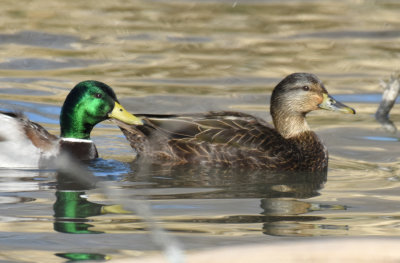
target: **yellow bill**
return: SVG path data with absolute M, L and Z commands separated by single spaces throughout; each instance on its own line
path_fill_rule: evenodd
M 141 119 L 133 115 L 124 109 L 119 103 L 115 102 L 115 105 L 113 109 L 109 114 L 108 116 L 111 118 L 116 119 L 123 122 L 127 124 L 134 125 L 143 125 L 143 123 Z
M 105 205 L 101 207 L 101 214 L 106 214 L 110 213 L 119 214 L 128 214 L 133 212 L 131 212 L 126 210 L 120 205 Z

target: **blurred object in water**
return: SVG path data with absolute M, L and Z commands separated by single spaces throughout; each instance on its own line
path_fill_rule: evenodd
M 400 73 L 397 72 L 392 74 L 388 82 L 382 82 L 382 86 L 384 86 L 384 90 L 382 96 L 382 100 L 375 114 L 376 121 L 379 121 L 384 129 L 394 134 L 397 130 L 397 128 L 393 122 L 389 119 L 389 115 L 390 111 L 394 105 L 400 89 Z
M 57 176 L 57 190 L 56 195 L 57 199 L 53 206 L 54 212 L 54 230 L 58 232 L 74 234 L 100 234 L 104 232 L 93 230 L 94 225 L 87 223 L 91 221 L 86 217 L 112 213 L 127 214 L 133 211 L 145 220 L 151 230 L 154 243 L 160 247 L 166 255 L 170 262 L 177 263 L 183 262 L 183 251 L 179 242 L 165 232 L 152 214 L 149 204 L 144 200 L 128 199 L 124 197 L 121 189 L 112 184 L 107 183 L 107 181 L 100 181 L 98 177 L 95 177 L 85 164 L 85 162 L 77 159 L 66 153 L 62 153 L 56 158 Z M 111 199 L 117 200 L 122 205 L 104 205 L 88 201 L 85 190 L 90 190 L 93 189 L 99 189 Z M 126 211 L 123 207 L 127 207 Z

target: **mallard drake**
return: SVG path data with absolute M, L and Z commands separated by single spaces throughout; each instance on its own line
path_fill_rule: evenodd
M 120 123 L 118 124 L 133 148 L 137 151 L 139 158 L 146 158 L 153 161 L 158 161 L 176 164 L 192 163 L 249 167 L 264 168 L 270 170 L 312 171 L 322 171 L 328 167 L 328 154 L 327 149 L 315 133 L 310 130 L 305 118 L 306 114 L 314 110 L 322 109 L 346 113 L 355 114 L 355 110 L 333 99 L 317 76 L 307 73 L 294 73 L 284 78 L 274 89 L 271 96 L 270 111 L 274 124 L 274 128 L 264 120 L 248 114 L 237 112 L 212 112 L 197 114 L 171 115 L 158 115 L 136 114 L 145 124 L 141 126 L 133 126 Z
M 90 137 L 90 133 L 96 124 L 107 119 L 117 119 L 122 123 L 133 125 L 141 125 L 142 121 L 128 112 L 120 105 L 114 92 L 111 87 L 101 82 L 89 80 L 78 83 L 68 94 L 62 107 L 60 118 L 61 136 L 59 138 L 51 134 L 40 125 L 27 119 L 23 114 L 19 113 L 0 111 L 0 167 L 37 167 L 41 160 L 45 160 L 58 155 L 61 152 L 68 152 L 73 157 L 82 160 L 90 160 L 98 157 L 98 153 L 96 147 Z

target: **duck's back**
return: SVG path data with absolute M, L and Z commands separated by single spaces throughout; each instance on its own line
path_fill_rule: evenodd
M 140 157 L 149 158 L 153 161 L 171 162 L 176 164 L 193 163 L 236 166 L 259 167 L 274 170 L 314 170 L 309 165 L 302 162 L 304 156 L 297 145 L 298 141 L 292 141 L 285 139 L 271 126 L 263 120 L 247 114 L 232 112 L 211 112 L 204 114 L 189 114 L 177 116 L 171 115 L 136 115 L 143 117 L 146 123 L 144 126 L 126 127 L 122 130 L 129 141 Z M 316 151 L 317 158 L 324 156 L 319 149 L 321 145 L 315 134 L 315 138 L 307 137 L 313 141 L 308 141 Z M 310 157 L 308 151 L 306 157 Z
M 50 134 L 41 126 L 25 118 L 21 113 L 0 112 L 0 121 L 1 125 L 0 130 L 0 167 L 13 167 L 18 168 L 33 167 L 37 167 L 41 157 L 43 156 L 43 152 L 46 152 L 51 155 L 54 154 L 51 150 L 56 140 L 55 136 Z

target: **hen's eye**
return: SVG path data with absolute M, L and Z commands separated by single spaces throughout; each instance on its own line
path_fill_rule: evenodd
M 301 88 L 305 91 L 309 91 L 310 89 L 310 87 L 308 86 L 304 86 Z
M 100 93 L 96 93 L 95 96 L 97 98 L 102 98 L 102 94 Z

